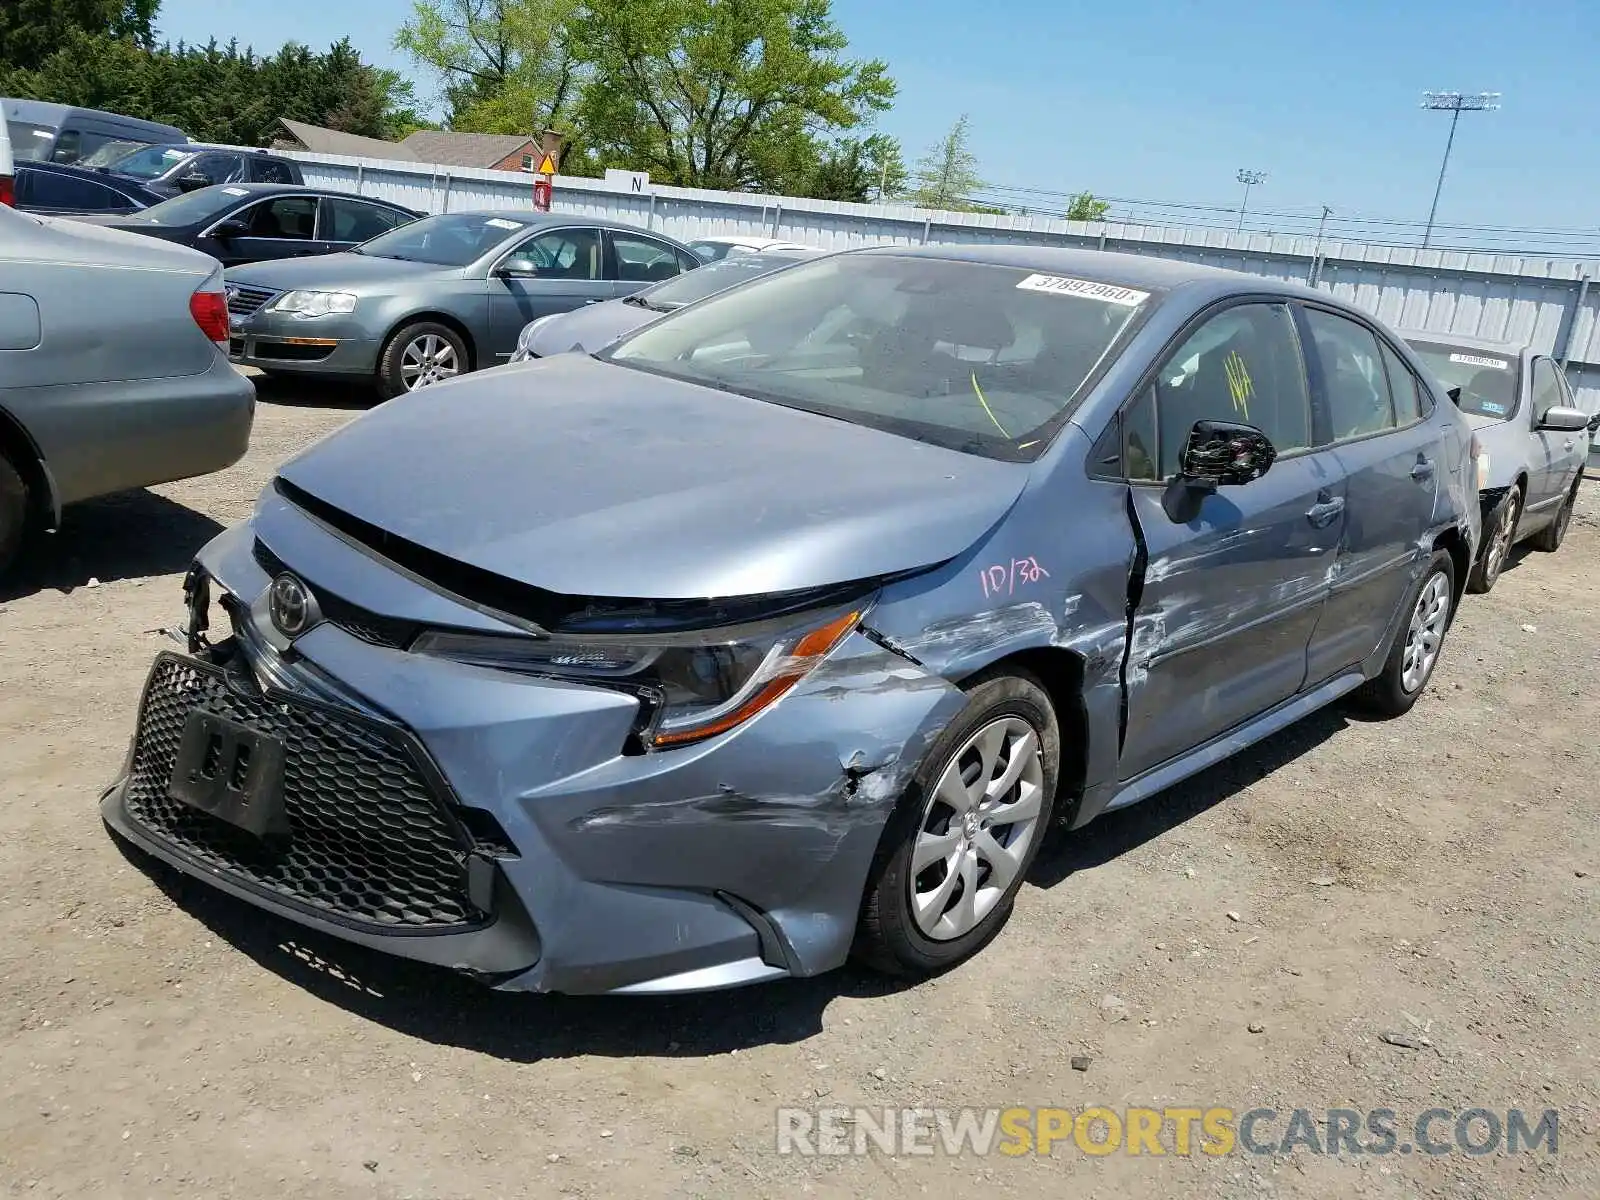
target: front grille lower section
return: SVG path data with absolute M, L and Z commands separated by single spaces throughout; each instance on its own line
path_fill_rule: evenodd
M 277 294 L 276 290 L 252 287 L 230 283 L 227 290 L 227 307 L 230 314 L 244 316 L 252 315 L 262 308 L 265 303 Z
M 152 671 L 141 708 L 124 804 L 129 817 L 160 841 L 256 890 L 348 925 L 395 933 L 451 932 L 481 926 L 488 918 L 469 900 L 467 866 L 469 836 L 444 806 L 443 787 L 402 732 L 357 715 L 278 692 L 250 695 L 227 683 L 220 668 L 163 652 Z M 188 714 L 200 707 L 281 739 L 286 747 L 283 795 L 292 834 L 276 848 L 169 796 L 167 788 Z

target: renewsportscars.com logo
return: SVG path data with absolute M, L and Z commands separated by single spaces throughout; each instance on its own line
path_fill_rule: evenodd
M 1558 1151 L 1559 1113 L 1551 1108 L 1531 1115 L 1516 1107 L 1501 1112 L 1480 1107 L 1458 1110 L 1434 1108 L 1406 1120 L 1391 1109 L 1236 1109 L 1221 1107 L 1112 1107 L 880 1108 L 781 1108 L 776 1111 L 776 1148 L 779 1153 L 806 1156 L 891 1155 L 1049 1155 L 1060 1150 L 1088 1155 L 1284 1155 L 1295 1153 L 1356 1156 L 1465 1154 L 1475 1156 Z

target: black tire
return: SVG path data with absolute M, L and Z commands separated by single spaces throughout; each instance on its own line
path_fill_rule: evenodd
M 1050 827 L 1060 760 L 1060 730 L 1048 695 L 1035 677 L 1019 671 L 981 676 L 968 685 L 967 708 L 943 732 L 925 756 L 885 828 L 869 879 L 853 950 L 855 958 L 886 973 L 920 979 L 947 970 L 982 949 L 1008 921 L 1015 897 Z M 939 781 L 952 759 L 976 735 L 1006 718 L 1019 719 L 1037 735 L 1039 808 L 1026 831 L 1017 828 L 1021 823 L 994 822 L 994 828 L 1005 829 L 1008 848 L 1027 835 L 1013 878 L 973 927 L 948 938 L 931 937 L 920 928 L 912 907 L 911 888 L 930 872 L 951 872 L 943 860 L 930 863 L 920 876 L 912 874 L 912 854 L 927 823 L 940 821 L 937 811 L 948 808 L 936 796 Z M 975 898 L 993 871 L 988 865 L 975 865 Z M 967 882 L 958 878 L 946 907 L 955 912 Z M 940 836 L 962 836 L 954 819 L 946 816 Z M 1021 781 L 1003 794 L 1021 802 Z M 975 844 L 963 842 L 974 863 L 980 861 Z M 977 750 L 967 750 L 956 764 L 958 769 Z M 991 828 L 984 820 L 976 836 Z M 1006 745 L 1007 762 L 1014 744 Z M 989 815 L 1006 810 L 1003 803 Z
M 1578 493 L 1582 480 L 1582 470 L 1552 522 L 1530 538 L 1531 545 L 1538 550 L 1552 553 L 1558 550 L 1563 542 L 1570 524 Z
M 1354 693 L 1352 698 L 1364 709 L 1380 716 L 1399 716 L 1409 711 L 1426 687 L 1436 667 L 1451 620 L 1455 594 L 1455 564 L 1447 550 L 1437 550 L 1418 581 L 1408 593 L 1400 625 L 1396 632 L 1382 670 Z M 1437 645 L 1419 680 L 1413 677 L 1408 687 L 1407 649 L 1412 637 L 1413 619 L 1418 613 L 1424 596 L 1440 577 L 1443 581 L 1443 610 L 1429 624 L 1437 636 Z
M 1484 531 L 1484 549 L 1469 574 L 1466 589 L 1475 594 L 1484 594 L 1490 591 L 1502 572 L 1517 539 L 1517 529 L 1523 510 L 1523 495 L 1519 486 L 1512 486 L 1492 514 L 1491 526 Z
M 470 370 L 470 359 L 464 341 L 455 330 L 436 322 L 420 321 L 404 326 L 391 336 L 380 358 L 376 374 L 378 388 L 384 399 L 390 399 L 416 389 L 409 387 L 404 374 L 406 350 L 414 344 L 429 337 L 440 339 L 450 350 L 457 365 L 456 374 L 463 374 Z
M 29 528 L 30 500 L 27 487 L 19 471 L 4 454 L 0 454 L 0 581 L 4 578 L 20 556 Z

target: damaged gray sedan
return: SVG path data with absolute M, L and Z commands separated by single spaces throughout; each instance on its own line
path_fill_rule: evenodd
M 530 991 L 650 993 L 709 989 L 831 970 L 852 954 L 899 974 L 930 975 L 978 951 L 1003 926 L 1047 830 L 1132 804 L 1349 693 L 1385 714 L 1408 710 L 1432 674 L 1479 536 L 1467 427 L 1399 338 L 1364 314 L 1297 286 L 1149 258 L 1018 246 L 857 251 L 802 264 L 673 313 L 596 356 L 564 355 L 461 380 L 386 404 L 284 465 L 245 522 L 207 545 L 187 578 L 188 652 L 160 654 L 147 682 L 125 771 L 101 805 L 110 826 L 146 851 L 253 904 L 342 938 Z

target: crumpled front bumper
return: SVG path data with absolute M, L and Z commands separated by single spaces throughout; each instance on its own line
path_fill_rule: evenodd
M 197 560 L 232 613 L 257 681 L 355 710 L 404 732 L 439 775 L 445 803 L 471 828 L 488 824 L 504 834 L 505 852 L 493 857 L 494 888 L 487 926 L 479 929 L 405 936 L 362 929 L 291 904 L 180 852 L 129 815 L 126 778 L 106 795 L 102 811 L 112 828 L 155 855 L 244 899 L 335 936 L 408 957 L 474 972 L 506 988 L 580 993 L 701 990 L 831 969 L 844 961 L 853 938 L 863 892 L 884 823 L 926 748 L 964 703 L 960 690 L 857 633 L 793 692 L 739 729 L 690 747 L 644 754 L 624 753 L 638 701 L 624 693 L 457 664 L 378 644 L 329 619 L 298 638 L 285 653 L 258 636 L 250 614 L 272 581 L 266 566 L 287 565 L 321 597 L 337 597 L 337 611 L 361 610 L 409 621 L 489 628 L 495 620 L 397 573 L 288 506 L 265 500 L 255 519 L 215 538 Z

